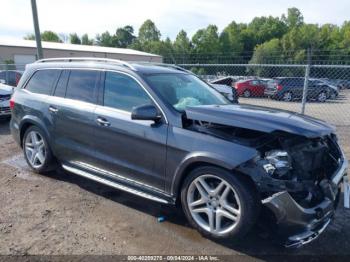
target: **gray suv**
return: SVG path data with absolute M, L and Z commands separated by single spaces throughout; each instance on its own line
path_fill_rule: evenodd
M 205 236 L 214 239 L 237 239 L 245 235 L 258 221 L 273 229 L 286 247 L 300 246 L 316 238 L 328 225 L 334 214 L 342 180 L 347 170 L 347 161 L 337 142 L 334 128 L 322 121 L 290 112 L 261 107 L 233 104 L 207 84 L 191 73 L 179 67 L 159 64 L 128 63 L 116 60 L 84 58 L 43 59 L 28 66 L 11 100 L 12 118 L 10 124 L 12 135 L 23 149 L 26 161 L 35 172 L 44 173 L 59 166 L 69 172 L 145 198 L 164 203 L 181 205 L 189 222 Z

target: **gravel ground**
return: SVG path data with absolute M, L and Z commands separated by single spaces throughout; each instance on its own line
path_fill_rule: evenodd
M 301 249 L 291 250 L 278 247 L 262 234 L 260 230 L 255 230 L 239 243 L 217 243 L 204 238 L 188 225 L 181 211 L 174 207 L 161 205 L 118 191 L 59 170 L 48 175 L 43 176 L 32 173 L 27 167 L 20 150 L 13 140 L 10 134 L 7 121 L 0 121 L 0 255 L 65 255 L 72 254 L 76 255 L 161 254 L 189 254 L 244 255 L 248 258 L 263 259 L 267 255 L 285 255 L 289 254 L 308 255 L 350 255 L 350 210 L 345 210 L 341 204 L 334 221 L 324 233 L 315 241 Z M 346 121 L 337 123 L 341 141 L 349 155 L 349 143 L 350 129 Z M 165 216 L 166 220 L 162 223 L 157 222 L 158 216 Z M 343 114 L 350 114 L 349 102 L 348 109 L 344 108 Z M 314 104 L 306 110 L 311 110 Z M 263 101 L 258 99 L 252 99 L 258 101 Z M 338 113 L 333 113 L 339 117 Z

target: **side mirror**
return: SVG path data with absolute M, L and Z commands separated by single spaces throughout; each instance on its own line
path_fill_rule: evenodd
M 133 120 L 148 120 L 152 121 L 157 122 L 161 119 L 161 114 L 159 113 L 157 108 L 153 105 L 147 104 L 148 105 L 144 105 L 138 106 L 133 108 L 131 116 L 132 121 Z

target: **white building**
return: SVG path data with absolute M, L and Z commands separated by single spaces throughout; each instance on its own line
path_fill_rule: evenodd
M 62 43 L 46 42 L 42 41 L 42 45 L 44 58 L 69 57 L 99 57 L 117 59 L 128 61 L 139 61 L 158 62 L 162 62 L 162 56 L 125 48 L 118 48 L 95 46 L 71 44 Z M 15 64 L 22 65 L 34 62 L 36 59 L 36 42 L 31 40 L 0 40 L 0 64 L 3 64 L 5 60 L 13 60 Z

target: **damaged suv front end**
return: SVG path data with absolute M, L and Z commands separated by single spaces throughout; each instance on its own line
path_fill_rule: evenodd
M 256 154 L 248 161 L 239 165 L 235 170 L 251 178 L 260 194 L 265 221 L 272 226 L 286 247 L 297 247 L 310 242 L 318 237 L 324 230 L 330 222 L 337 206 L 342 181 L 347 171 L 348 163 L 337 141 L 334 128 L 322 121 L 290 112 L 252 106 L 234 105 L 232 106 L 206 106 L 189 108 L 186 112 L 186 117 L 192 121 L 190 126 L 192 130 L 211 135 L 256 149 Z

